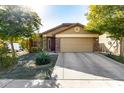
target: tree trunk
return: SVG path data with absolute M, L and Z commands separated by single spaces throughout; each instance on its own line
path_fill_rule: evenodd
M 13 37 L 10 38 L 10 43 L 12 51 L 12 57 L 15 58 L 15 52 L 13 42 Z
M 120 56 L 124 56 L 124 49 L 123 46 L 124 48 L 123 43 L 123 37 L 121 37 L 120 42 Z
M 28 40 L 28 49 L 29 53 L 33 52 L 31 50 L 31 45 L 32 41 L 30 37 Z

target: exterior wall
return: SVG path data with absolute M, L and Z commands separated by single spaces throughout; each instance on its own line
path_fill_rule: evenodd
M 111 53 L 110 52 L 113 54 L 118 55 L 120 54 L 120 41 L 118 41 L 114 42 L 116 41 L 110 38 L 108 38 L 108 34 L 104 34 L 100 36 L 99 37 L 100 51 L 105 52 Z

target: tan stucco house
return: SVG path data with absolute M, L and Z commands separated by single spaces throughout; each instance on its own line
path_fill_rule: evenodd
M 43 49 L 47 51 L 62 52 L 92 52 L 97 51 L 99 43 L 98 45 L 99 35 L 99 34 L 92 33 L 84 30 L 84 25 L 83 25 L 79 23 L 64 23 L 60 25 L 49 30 L 44 32 L 41 34 L 43 38 Z

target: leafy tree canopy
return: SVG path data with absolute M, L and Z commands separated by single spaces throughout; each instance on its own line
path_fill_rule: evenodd
M 36 14 L 38 13 L 36 13 L 30 9 L 26 7 L 26 9 L 24 6 L 10 5 L 9 6 L 5 5 L 4 6 L 0 6 L 0 32 L 1 36 L 12 37 L 18 37 L 23 36 L 27 37 L 31 36 L 34 31 L 39 30 L 39 26 L 40 28 L 39 24 L 41 24 L 40 21 L 41 21 L 38 15 Z
M 5 39 L 9 40 L 11 45 L 12 51 L 12 56 L 15 57 L 15 52 L 13 44 L 13 42 L 15 38 L 24 37 L 28 37 L 32 36 L 32 35 L 35 31 L 39 30 L 41 22 L 41 20 L 39 16 L 38 16 L 36 12 L 33 11 L 27 7 L 14 5 L 1 5 L 0 8 L 0 36 Z
M 120 39 L 120 37 L 124 36 L 124 6 L 118 5 L 93 5 L 89 7 L 89 10 L 87 14 L 86 15 L 89 22 L 88 23 L 86 27 L 86 29 L 93 32 L 97 32 L 102 34 L 103 33 L 107 32 L 111 34 L 111 36 L 117 39 Z

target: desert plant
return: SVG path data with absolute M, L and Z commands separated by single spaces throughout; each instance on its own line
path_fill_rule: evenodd
M 45 52 L 40 52 L 42 53 L 39 53 L 36 59 L 36 65 L 43 65 L 47 64 L 51 62 L 51 58 L 49 54 Z

